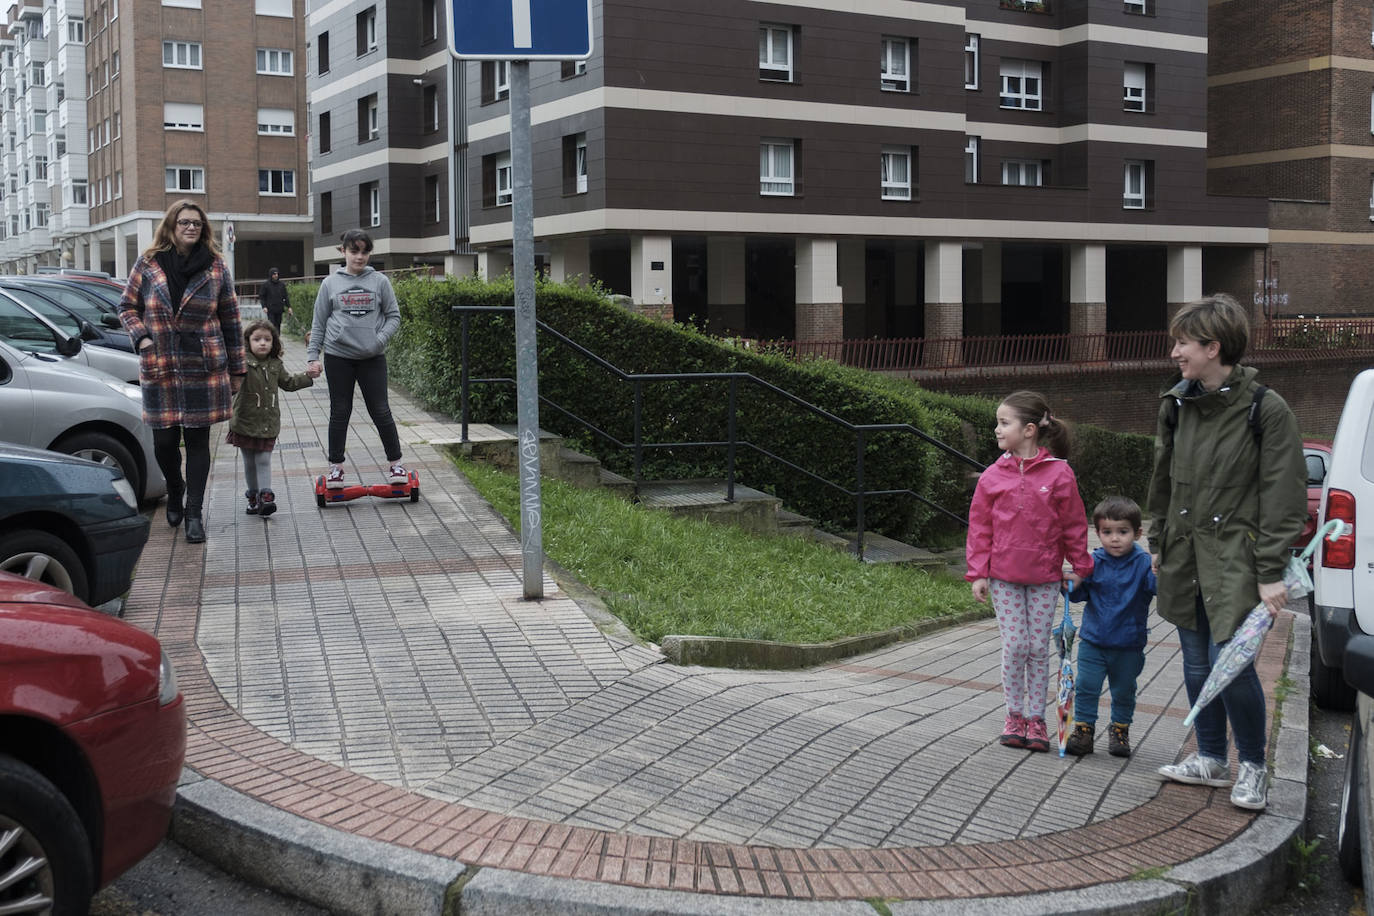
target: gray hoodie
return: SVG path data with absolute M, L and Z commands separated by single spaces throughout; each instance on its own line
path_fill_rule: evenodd
M 354 359 L 366 359 L 383 353 L 387 343 L 400 325 L 400 311 L 394 292 L 386 276 L 367 266 L 361 274 L 353 275 L 341 267 L 322 281 L 314 306 L 313 324 L 307 349 L 307 361 L 319 360 L 321 350 L 330 355 Z

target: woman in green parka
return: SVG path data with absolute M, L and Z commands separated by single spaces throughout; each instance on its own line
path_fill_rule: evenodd
M 1174 344 L 1171 354 L 1183 377 L 1162 395 L 1149 500 L 1149 538 L 1158 577 L 1157 606 L 1161 617 L 1178 627 L 1188 702 L 1194 703 L 1221 649 L 1248 613 L 1262 601 L 1274 616 L 1286 605 L 1287 593 L 1281 580 L 1291 547 L 1306 519 L 1306 472 L 1296 418 L 1282 397 L 1258 385 L 1256 369 L 1238 365 L 1248 345 L 1249 321 L 1243 309 L 1230 295 L 1218 294 L 1184 305 L 1169 325 Z M 1261 811 L 1267 803 L 1265 695 L 1253 665 L 1247 667 L 1196 719 L 1197 752 L 1179 763 L 1159 768 L 1159 774 L 1176 782 L 1213 786 L 1228 785 L 1227 722 L 1234 733 L 1240 765 L 1230 800 L 1239 807 Z
M 312 386 L 318 372 L 314 370 L 295 374 L 288 373 L 281 359 L 282 347 L 277 329 L 271 322 L 259 320 L 249 325 L 244 332 L 247 356 L 247 374 L 233 401 L 233 412 L 226 441 L 240 448 L 247 486 L 247 514 L 268 517 L 276 511 L 275 496 L 271 488 L 271 454 L 280 430 L 281 416 L 277 395 L 278 390 L 293 391 Z

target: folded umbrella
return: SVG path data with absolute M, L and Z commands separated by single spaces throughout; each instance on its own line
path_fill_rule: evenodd
M 1072 657 L 1073 644 L 1076 632 L 1067 597 L 1061 590 L 1064 610 L 1063 621 L 1052 631 L 1061 661 L 1059 673 L 1057 696 L 1058 730 L 1057 734 L 1059 757 L 1065 756 L 1067 741 L 1073 725 L 1073 711 L 1075 691 L 1075 678 Z
M 1251 611 L 1219 653 L 1210 673 L 1184 723 L 1185 727 L 1191 727 L 1200 711 L 1220 694 L 1248 665 L 1252 664 L 1272 623 L 1272 618 L 1264 603 L 1260 602 Z M 1301 554 L 1291 557 L 1283 577 L 1290 601 L 1306 596 L 1312 589 L 1312 582 L 1306 568 L 1306 561 L 1323 536 L 1333 541 L 1347 530 L 1346 524 L 1338 520 L 1330 520 L 1318 531 Z

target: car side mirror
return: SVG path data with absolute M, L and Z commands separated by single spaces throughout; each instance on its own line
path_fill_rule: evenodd
M 123 326 L 118 316 L 113 314 L 106 313 L 101 315 L 100 322 L 103 327 L 116 330 L 121 330 Z
M 89 321 L 84 320 L 80 321 L 81 341 L 92 341 L 100 339 L 100 334 Z
M 71 357 L 77 355 L 82 350 L 82 342 L 80 338 L 66 337 L 60 337 L 57 342 L 57 351 L 59 355 L 66 357 Z

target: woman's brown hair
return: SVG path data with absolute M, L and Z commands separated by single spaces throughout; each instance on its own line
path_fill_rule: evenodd
M 169 250 L 175 247 L 176 221 L 184 210 L 194 210 L 202 224 L 200 240 L 215 258 L 221 257 L 221 253 L 215 241 L 213 229 L 205 213 L 200 205 L 188 199 L 182 199 L 173 203 L 166 212 L 156 228 L 152 244 L 143 254 L 143 258 L 150 259 L 159 252 Z

